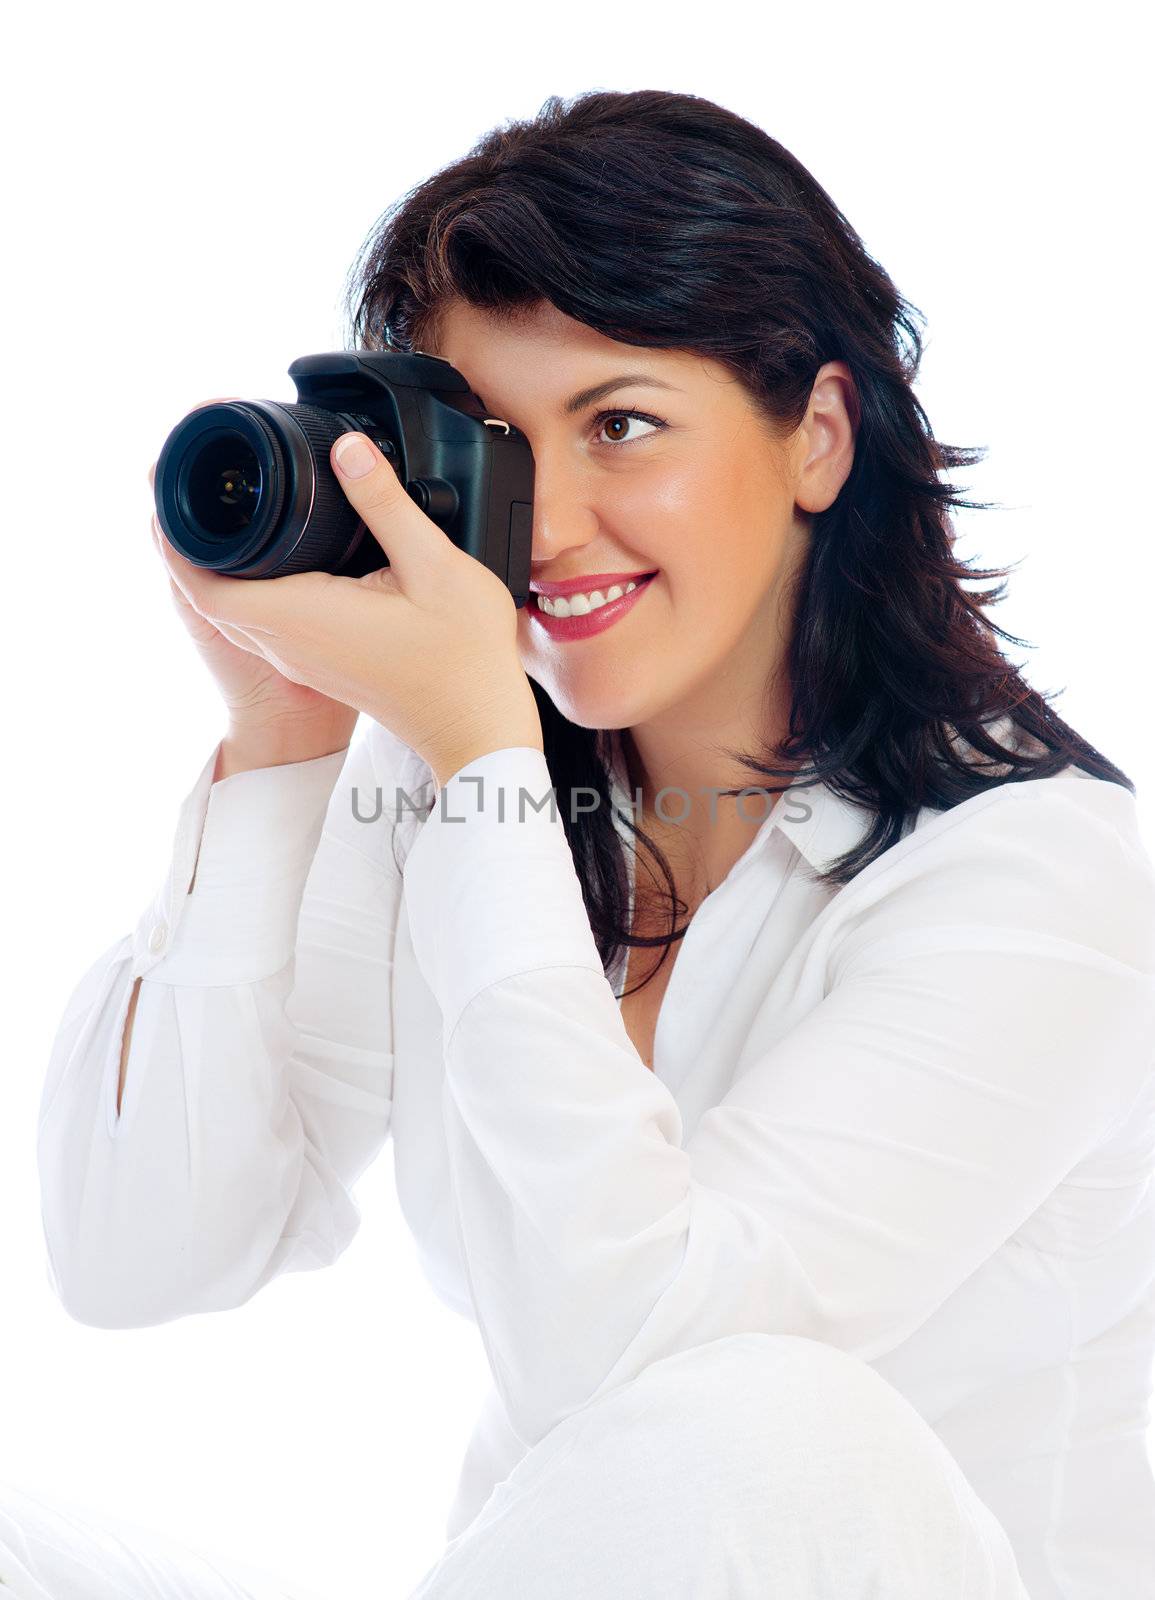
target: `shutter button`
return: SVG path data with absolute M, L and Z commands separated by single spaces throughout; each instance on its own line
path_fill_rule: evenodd
M 148 942 L 149 949 L 154 952 L 158 952 L 165 946 L 168 936 L 168 930 L 166 924 L 162 922 L 154 926 L 151 931 Z

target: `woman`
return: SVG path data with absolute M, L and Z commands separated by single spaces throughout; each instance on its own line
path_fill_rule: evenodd
M 182 805 L 168 877 L 138 925 L 84 975 L 62 1022 L 44 1091 L 39 1145 L 46 1230 L 57 1293 L 80 1322 L 125 1328 L 242 1304 L 279 1273 L 331 1265 L 358 1228 L 353 1185 L 392 1135 L 400 1201 L 437 1294 L 477 1324 L 495 1380 L 465 1459 L 444 1553 L 416 1595 L 982 1597 L 1080 1600 L 1147 1591 L 1155 1580 L 1155 1486 L 1145 1448 L 1152 1350 L 1155 885 L 1128 778 L 1057 716 L 1000 653 L 971 571 L 953 555 L 946 470 L 979 458 L 936 442 L 912 389 L 922 351 L 910 307 L 809 172 L 759 128 L 698 97 L 645 91 L 549 100 L 535 121 L 500 128 L 385 214 L 349 284 L 355 343 L 444 356 L 534 450 L 533 600 L 525 608 L 416 509 L 385 459 L 358 434 L 337 442 L 333 468 L 391 565 L 359 581 L 316 574 L 245 583 L 199 571 L 156 535 L 180 607 L 229 707 L 229 727 Z

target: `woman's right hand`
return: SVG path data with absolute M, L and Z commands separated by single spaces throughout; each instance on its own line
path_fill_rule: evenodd
M 154 511 L 151 518 L 153 541 L 165 565 L 175 607 L 224 700 L 229 720 L 229 739 L 235 743 L 250 740 L 255 745 L 289 752 L 280 759 L 305 759 L 339 750 L 350 743 L 358 715 L 357 710 L 283 676 L 260 654 L 244 646 L 242 636 L 209 621 L 199 613 L 177 583 L 167 559 L 170 547 Z M 199 403 L 205 405 L 241 397 L 218 397 Z M 154 488 L 155 461 L 148 470 L 150 488 Z

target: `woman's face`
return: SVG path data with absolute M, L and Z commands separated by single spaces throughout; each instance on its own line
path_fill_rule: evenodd
M 634 346 L 611 340 L 546 303 L 512 325 L 456 300 L 440 314 L 432 351 L 459 369 L 491 415 L 508 421 L 528 438 L 535 464 L 531 584 L 581 579 L 587 589 L 610 587 L 598 574 L 657 574 L 612 624 L 582 637 L 564 638 L 543 623 L 535 598 L 519 612 L 519 650 L 524 668 L 570 721 L 588 728 L 623 728 L 687 716 L 695 728 L 723 727 L 733 721 L 734 697 L 757 693 L 788 642 L 778 608 L 784 584 L 804 554 L 809 519 L 795 502 L 804 450 L 775 441 L 738 379 L 723 365 L 694 353 Z M 569 409 L 572 396 L 625 374 L 644 375 Z

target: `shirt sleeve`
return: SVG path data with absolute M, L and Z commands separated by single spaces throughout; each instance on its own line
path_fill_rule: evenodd
M 389 1136 L 392 1083 L 390 976 L 401 877 L 392 851 L 394 810 L 374 815 L 382 758 L 394 777 L 413 753 L 374 723 L 374 735 L 330 756 L 212 779 L 218 745 L 180 807 L 169 869 L 135 928 L 99 957 L 74 989 L 56 1034 L 41 1097 L 37 1148 L 50 1279 L 57 1295 L 75 1320 L 101 1327 L 141 1326 L 239 1305 L 281 1272 L 329 1266 L 353 1238 L 361 1218 L 350 1189 Z M 140 981 L 120 1114 L 116 1106 L 122 1041 L 132 989 Z
M 551 790 L 545 756 L 530 746 L 487 753 L 448 780 L 405 862 L 406 902 L 416 957 L 444 1009 L 447 1135 L 471 1293 L 495 1382 L 518 1434 L 531 1445 L 568 1414 L 667 1355 L 743 1330 L 793 1334 L 828 1342 L 869 1361 L 897 1346 L 1014 1233 L 1122 1116 L 1151 1070 L 1155 1016 L 1155 871 L 1120 821 L 1134 801 L 1116 786 L 1058 778 L 987 791 L 843 889 L 841 920 L 823 959 L 823 999 L 746 1066 L 685 1142 L 678 1104 L 635 1051 L 599 959 L 558 810 L 536 804 Z

